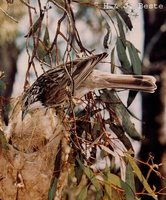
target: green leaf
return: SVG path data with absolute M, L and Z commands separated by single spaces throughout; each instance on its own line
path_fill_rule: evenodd
M 83 172 L 82 168 L 79 166 L 77 166 L 73 169 L 75 169 L 75 175 L 77 179 L 77 186 L 79 184 L 82 178 Z
M 130 163 L 128 161 L 126 164 L 126 182 L 130 187 L 135 194 L 136 191 L 135 186 L 135 182 L 133 170 Z M 127 197 L 127 193 L 126 195 L 127 199 L 129 199 L 129 197 Z
M 102 128 L 101 127 L 101 122 L 100 121 L 96 121 L 96 123 L 94 123 L 92 131 L 93 138 L 96 139 L 100 136 Z
M 107 184 L 105 184 L 104 197 L 103 199 L 106 200 L 111 200 L 112 196 L 112 188 Z M 114 197 L 115 199 L 115 196 Z
M 107 31 L 105 37 L 104 35 L 103 45 L 105 49 L 108 49 L 108 47 L 109 49 L 108 44 L 110 33 L 110 28 L 108 24 L 106 24 L 106 27 Z
M 100 190 L 96 192 L 96 198 L 94 199 L 99 200 L 103 199 L 103 194 L 102 190 Z
M 47 52 L 45 46 L 42 42 L 39 42 L 37 50 L 37 54 L 40 59 L 43 60 L 44 58 L 47 54 Z
M 79 164 L 77 160 L 79 158 L 83 161 L 83 159 L 79 152 L 78 153 L 76 158 L 78 158 L 75 160 L 75 164 L 74 169 L 75 175 L 77 179 L 77 186 L 79 184 L 82 178 L 83 173 L 83 169 L 82 168 Z
M 87 194 L 87 186 L 86 186 L 84 187 L 83 187 L 80 193 L 77 197 L 76 199 L 79 200 L 86 200 Z
M 126 41 L 125 33 L 123 28 L 123 24 L 119 16 L 117 15 L 116 15 L 118 26 L 120 37 L 123 41 Z
M 55 177 L 52 183 L 48 193 L 48 200 L 54 200 L 56 190 L 57 184 L 58 179 Z
M 4 81 L 2 80 L 0 80 L 0 91 L 5 90 L 6 89 L 6 85 Z
M 144 177 L 138 166 L 137 166 L 136 162 L 132 156 L 126 153 L 126 157 L 128 160 L 132 168 L 140 181 L 143 185 L 145 190 L 146 190 L 151 197 L 153 197 L 153 199 L 158 200 L 157 195 L 155 195 L 154 191 L 153 191 L 147 181 Z
M 85 167 L 81 161 L 77 158 L 76 158 L 79 164 L 83 170 L 88 179 L 89 179 L 94 186 L 96 190 L 96 191 L 100 193 L 100 196 L 102 196 L 102 189 L 101 185 L 100 185 L 98 180 L 96 178 L 93 172 L 89 167 Z
M 103 90 L 104 91 L 103 94 L 100 95 L 102 101 L 105 103 L 109 104 L 108 106 L 115 112 L 117 117 L 121 120 L 121 123 L 124 130 L 132 139 L 140 141 L 142 138 L 142 137 L 138 132 L 135 127 L 134 123 L 130 120 L 130 115 L 128 110 L 127 109 L 116 94 L 113 91 Z
M 126 13 L 125 9 L 123 7 L 119 7 L 117 8 L 116 9 L 116 10 L 124 21 L 127 26 L 129 29 L 131 31 L 133 27 L 132 23 L 129 16 L 128 17 L 128 13 Z
M 7 141 L 5 136 L 3 132 L 0 130 L 0 149 L 3 149 L 8 150 L 9 149 Z
M 111 52 L 111 73 L 114 73 L 115 69 L 115 48 L 113 48 Z
M 50 38 L 49 34 L 48 27 L 46 27 L 44 35 L 43 42 L 45 46 L 45 47 L 49 47 L 50 45 Z
M 126 51 L 125 47 L 126 48 L 123 42 L 119 36 L 117 39 L 116 46 L 118 57 L 120 62 L 122 66 L 123 67 L 127 69 L 130 69 L 131 68 L 130 63 L 127 56 Z
M 123 144 L 127 150 L 131 150 L 130 149 L 134 151 L 132 145 L 131 141 L 129 139 L 125 134 L 125 132 L 121 124 L 120 123 L 119 121 L 118 123 L 117 116 L 112 117 L 112 118 L 111 120 L 111 115 L 109 119 L 107 119 L 107 121 L 110 120 L 109 126 L 110 124 L 110 129 L 115 133 L 118 138 Z
M 128 49 L 130 57 L 131 62 L 131 66 L 133 70 L 134 74 L 139 75 L 141 75 L 141 70 L 142 72 L 141 67 L 141 61 L 139 56 L 138 53 L 137 49 L 135 48 L 133 44 L 128 41 L 127 44 Z
M 105 184 L 109 184 L 111 188 L 111 185 L 113 185 L 119 188 L 123 189 L 126 196 L 126 198 L 124 199 L 131 200 L 135 200 L 136 198 L 134 191 L 132 191 L 132 188 L 125 182 L 119 177 L 116 175 L 109 172 L 108 171 L 106 175 L 107 177 L 107 181 L 106 179 Z
M 54 176 L 52 178 L 48 194 L 48 200 L 53 200 L 57 189 L 57 185 L 58 179 L 60 175 L 61 167 L 61 152 L 62 154 L 61 150 L 62 146 L 61 141 L 58 147 L 57 153 L 54 165 Z
M 106 199 L 111 200 L 113 196 L 113 189 L 111 184 L 109 182 L 108 184 L 108 179 L 107 174 L 109 174 L 109 170 L 108 172 L 109 169 L 106 168 L 103 176 L 104 180 L 105 181 L 107 181 L 103 183 L 105 183 L 104 186 L 104 190 L 105 188 L 104 193 L 104 199 L 105 199 L 108 200 Z M 115 199 L 115 194 L 114 197 Z
M 44 14 L 46 13 L 42 12 L 39 17 L 31 27 L 27 35 L 23 36 L 25 37 L 29 37 L 37 31 L 41 26 L 42 20 L 43 22 Z

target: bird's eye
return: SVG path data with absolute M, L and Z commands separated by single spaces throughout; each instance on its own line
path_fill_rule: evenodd
M 28 105 L 28 101 L 26 101 L 25 104 L 26 107 Z

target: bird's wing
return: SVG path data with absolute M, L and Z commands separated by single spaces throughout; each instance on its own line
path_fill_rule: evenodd
M 73 74 L 72 72 L 72 77 L 74 81 L 74 83 L 76 88 L 79 87 L 80 84 L 85 81 L 85 80 L 90 74 L 97 64 L 98 63 L 103 59 L 107 57 L 109 55 L 106 53 L 100 53 L 102 54 L 93 55 L 95 56 L 88 57 L 79 61 L 74 67 Z

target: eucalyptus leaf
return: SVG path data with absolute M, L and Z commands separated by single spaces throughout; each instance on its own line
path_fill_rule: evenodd
M 37 54 L 40 59 L 43 60 L 44 58 L 47 54 L 47 52 L 44 44 L 40 42 L 39 42 L 37 50 Z
M 80 155 L 77 155 L 77 159 L 75 160 L 75 164 L 74 169 L 75 175 L 77 179 L 77 184 L 78 186 L 82 178 L 83 173 L 83 169 L 82 168 L 79 164 L 77 160 L 78 158 L 82 160 L 80 161 L 83 161 L 83 159 L 81 155 L 79 154 L 81 153 L 77 153 Z
M 61 150 L 62 146 L 61 141 L 58 147 L 57 153 L 54 165 L 54 176 L 52 178 L 48 194 L 48 200 L 53 200 L 56 192 L 58 179 L 60 175 L 61 161 Z
M 124 130 L 132 139 L 140 141 L 142 138 L 142 137 L 138 132 L 135 127 L 134 123 L 131 121 L 130 116 L 130 115 L 127 109 L 116 94 L 113 91 L 103 90 L 104 91 L 101 95 L 101 98 L 103 102 L 107 103 L 116 114 L 118 118 L 119 119 L 121 120 L 121 124 Z
M 85 174 L 90 181 L 93 185 L 95 187 L 96 191 L 100 193 L 100 196 L 102 196 L 102 188 L 99 182 L 96 178 L 95 175 L 92 170 L 88 167 L 84 166 L 82 162 L 77 158 L 77 160 L 79 164 L 83 170 Z
M 111 52 L 111 73 L 114 73 L 115 69 L 115 48 L 113 48 Z
M 48 193 L 48 200 L 54 200 L 56 190 L 58 178 L 57 180 L 56 176 L 52 182 L 51 186 Z
M 153 199 L 158 200 L 157 194 L 156 196 L 154 192 L 155 191 L 153 191 L 147 181 L 144 177 L 137 164 L 136 163 L 136 162 L 132 156 L 128 154 L 126 154 L 126 158 L 127 158 L 131 166 L 134 171 L 134 172 L 144 187 L 144 188 L 148 193 L 152 198 L 153 196 Z
M 113 117 L 111 122 L 110 118 L 111 120 L 111 115 L 109 120 L 110 120 L 109 126 L 110 124 L 110 129 L 115 133 L 117 137 L 123 144 L 127 150 L 133 150 L 134 152 L 131 141 L 129 139 L 125 134 L 125 132 L 121 124 L 119 124 L 121 123 L 115 120 L 115 117 L 114 119 Z M 114 121 L 116 121 L 115 124 Z
M 127 43 L 127 47 L 129 52 L 131 62 L 131 66 L 135 75 L 141 75 L 142 72 L 141 67 L 141 61 L 139 56 L 138 53 L 137 49 L 136 49 L 132 43 L 128 41 Z
M 116 10 L 124 21 L 127 26 L 129 29 L 131 31 L 133 27 L 131 20 L 128 14 L 123 7 L 119 7 L 117 8 L 116 9 Z
M 107 172 L 107 179 L 105 180 L 105 184 L 109 184 L 110 186 L 110 187 L 114 185 L 115 186 L 125 191 L 124 192 L 124 193 L 126 197 L 125 199 L 130 200 L 136 200 L 136 197 L 134 192 L 131 187 L 118 176 L 109 172 Z M 115 196 L 111 197 L 114 198 L 114 197 Z M 119 199 L 120 200 L 119 197 L 117 200 Z
M 108 24 L 107 25 L 106 27 L 107 31 L 104 37 L 103 44 L 104 48 L 107 49 L 110 47 L 108 45 L 110 33 L 110 28 Z
M 116 15 L 118 26 L 119 31 L 120 35 L 120 39 L 121 37 L 125 42 L 126 40 L 126 38 L 123 26 L 123 24 L 119 16 L 117 15 Z
M 49 34 L 48 27 L 46 27 L 44 35 L 43 42 L 45 46 L 45 47 L 49 47 L 50 45 L 50 38 Z
M 6 89 L 6 85 L 4 81 L 2 80 L 0 80 L 0 91 L 5 90 Z
M 33 35 L 31 34 L 34 34 L 41 26 L 42 20 L 43 22 L 44 14 L 44 10 L 40 15 L 39 17 L 31 27 L 27 35 L 23 36 L 25 37 L 29 37 Z
M 81 191 L 77 197 L 76 200 L 86 200 L 87 196 L 87 192 L 88 192 L 87 186 L 83 187 Z
M 112 186 L 111 188 L 109 184 L 104 184 L 105 188 L 104 193 L 104 199 L 109 200 L 113 199 L 112 198 Z M 115 194 L 114 197 L 115 199 Z
M 116 46 L 118 57 L 120 62 L 122 66 L 123 67 L 128 69 L 131 68 L 130 63 L 127 56 L 126 52 L 126 48 L 124 44 L 124 43 L 120 37 L 117 38 Z
M 0 150 L 3 149 L 8 150 L 9 149 L 7 141 L 5 136 L 3 132 L 0 130 Z
M 134 175 L 133 170 L 130 163 L 128 162 L 126 162 L 126 181 L 125 179 L 126 182 L 130 187 L 134 193 L 136 192 L 135 183 Z

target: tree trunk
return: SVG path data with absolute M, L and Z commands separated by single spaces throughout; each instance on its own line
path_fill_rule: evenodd
M 164 150 L 164 146 L 161 142 L 161 128 L 164 122 L 163 118 L 164 116 L 163 112 L 164 108 L 163 99 L 165 99 L 165 94 L 160 92 L 163 90 L 164 80 L 162 79 L 164 71 L 166 66 L 164 62 L 166 57 L 166 32 L 160 30 L 160 29 L 164 22 L 166 18 L 166 13 L 164 9 L 156 9 L 152 10 L 148 9 L 144 9 L 145 33 L 145 53 L 146 59 L 148 58 L 151 64 L 146 67 L 145 71 L 149 74 L 156 75 L 158 78 L 158 90 L 153 94 L 143 94 L 143 128 L 142 126 L 143 131 L 143 135 L 145 135 L 145 139 L 142 144 L 140 155 L 140 159 L 146 162 L 148 159 L 151 153 L 154 158 L 154 163 L 161 163 Z M 151 186 L 155 185 L 157 191 L 163 187 L 162 183 L 162 179 L 157 175 L 151 174 L 149 181 Z M 142 166 L 143 175 L 147 175 L 149 168 Z M 159 0 L 158 4 L 166 5 L 165 1 Z M 145 196 L 143 199 L 147 200 L 152 199 L 151 197 Z M 146 0 L 142 2 L 147 4 Z M 145 64 L 146 66 L 146 61 Z
M 6 106 L 9 102 L 9 97 L 10 97 L 12 92 L 13 86 L 15 80 L 15 76 L 17 71 L 17 62 L 19 51 L 14 42 L 6 42 L 1 45 L 0 46 L 0 71 L 4 72 L 5 78 L 4 76 L 4 80 L 6 87 L 6 88 L 0 91 L 0 96 L 3 97 L 3 98 L 0 105 L 1 115 L 3 115 L 4 120 L 7 122 L 7 118 L 8 112 Z

